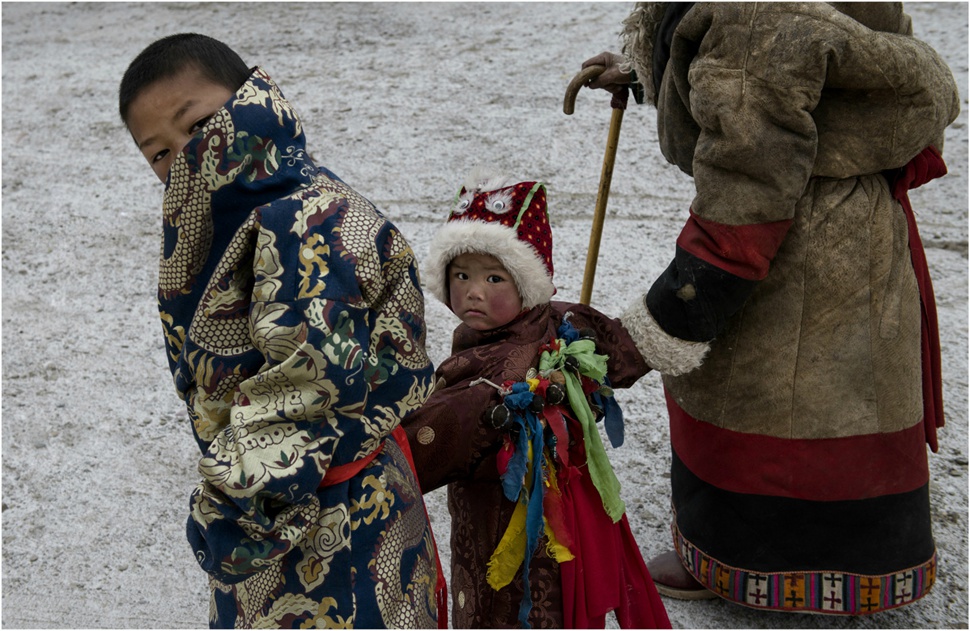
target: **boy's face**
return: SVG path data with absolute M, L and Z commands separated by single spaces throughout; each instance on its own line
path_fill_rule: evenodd
M 474 253 L 465 253 L 453 259 L 448 268 L 448 279 L 450 306 L 453 312 L 470 328 L 481 331 L 493 329 L 507 324 L 522 312 L 522 300 L 511 276 L 500 262 L 493 256 Z
M 144 88 L 132 102 L 129 108 L 127 125 L 136 143 L 160 181 L 165 182 L 175 157 L 194 135 L 234 94 L 229 89 L 206 78 L 193 66 L 188 66 L 174 76 L 157 81 Z

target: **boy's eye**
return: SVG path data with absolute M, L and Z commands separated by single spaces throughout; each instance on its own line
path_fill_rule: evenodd
M 195 122 L 190 129 L 190 133 L 194 133 L 198 131 L 211 119 L 211 115 L 202 118 Z
M 169 151 L 166 149 L 157 153 L 152 157 L 151 162 L 156 163 L 165 158 Z
M 504 282 L 505 279 L 501 276 L 494 274 L 487 276 L 487 281 L 490 283 L 497 283 Z
M 467 274 L 463 272 L 454 272 L 454 277 L 459 280 L 467 280 L 468 278 Z

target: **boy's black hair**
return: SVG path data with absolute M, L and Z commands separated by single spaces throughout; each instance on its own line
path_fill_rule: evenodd
M 182 33 L 168 36 L 154 42 L 146 48 L 131 62 L 122 79 L 119 91 L 119 111 L 122 121 L 127 125 L 128 111 L 133 100 L 148 86 L 160 80 L 174 76 L 189 66 L 195 66 L 205 78 L 234 92 L 248 79 L 251 71 L 236 52 L 222 42 L 207 36 L 193 33 Z

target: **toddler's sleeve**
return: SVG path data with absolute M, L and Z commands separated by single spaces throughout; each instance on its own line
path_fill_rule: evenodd
M 460 355 L 451 357 L 440 365 L 438 372 L 438 385 L 423 406 L 407 417 L 403 423 L 411 448 L 422 492 L 426 493 L 461 479 L 499 478 L 494 459 L 502 440 L 503 433 L 488 426 L 484 419 L 485 410 L 501 401 L 497 391 L 490 385 L 483 383 L 469 386 L 475 375 L 462 371 L 463 360 Z

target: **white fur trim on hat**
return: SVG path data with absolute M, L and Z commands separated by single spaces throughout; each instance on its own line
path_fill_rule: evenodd
M 508 175 L 487 166 L 476 166 L 467 175 L 463 184 L 463 188 L 469 192 L 484 192 L 493 191 L 513 185 L 522 180 L 517 180 Z
M 644 297 L 639 297 L 620 318 L 622 324 L 630 334 L 644 359 L 650 367 L 664 374 L 675 376 L 687 373 L 699 367 L 710 348 L 709 343 L 688 341 L 677 338 L 665 332 L 660 325 L 653 317 L 645 303 Z
M 434 237 L 429 250 L 429 257 L 425 270 L 426 288 L 446 305 L 450 304 L 448 293 L 447 267 L 454 258 L 464 253 L 475 253 L 491 255 L 499 260 L 512 277 L 523 303 L 523 308 L 529 308 L 549 302 L 556 290 L 544 262 L 531 246 L 517 238 L 516 231 L 499 223 L 459 219 L 446 223 Z

